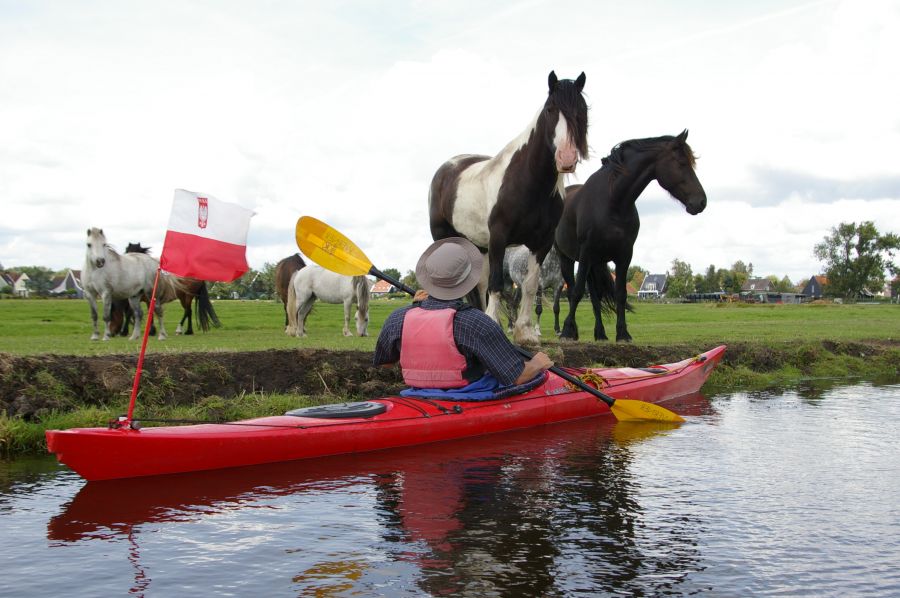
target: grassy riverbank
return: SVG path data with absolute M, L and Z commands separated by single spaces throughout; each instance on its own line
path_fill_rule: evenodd
M 150 341 L 136 414 L 142 419 L 230 420 L 280 413 L 291 408 L 387 394 L 401 387 L 397 371 L 369 367 L 374 340 L 387 313 L 405 302 L 381 300 L 372 303 L 370 338 L 342 337 L 341 306 L 319 305 L 310 317 L 310 335 L 300 340 L 283 335 L 283 313 L 278 303 L 221 301 L 214 304 L 224 326 L 208 333 Z M 629 327 L 636 343 L 558 342 L 552 330 L 552 317 L 543 317 L 544 349 L 561 365 L 639 366 L 675 361 L 719 344 L 729 344 L 729 352 L 704 389 L 708 392 L 790 385 L 811 380 L 896 379 L 900 370 L 900 308 L 892 305 L 669 305 L 638 304 L 629 318 Z M 119 337 L 108 342 L 91 342 L 88 309 L 85 301 L 9 301 L 0 301 L 0 454 L 11 455 L 44 451 L 43 430 L 102 425 L 127 409 L 139 343 Z M 577 319 L 583 336 L 591 337 L 593 326 L 589 306 L 584 304 Z M 169 307 L 169 334 L 178 311 Z

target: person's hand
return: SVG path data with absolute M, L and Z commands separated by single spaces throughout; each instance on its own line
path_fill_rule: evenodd
M 421 302 L 429 297 L 428 292 L 423 289 L 419 289 L 421 290 L 417 290 L 413 298 L 413 302 Z
M 539 371 L 543 371 L 548 369 L 554 365 L 554 363 L 545 352 L 537 352 L 530 361 Z

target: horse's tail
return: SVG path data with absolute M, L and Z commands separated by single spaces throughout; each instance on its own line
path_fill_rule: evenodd
M 603 263 L 593 265 L 588 273 L 589 290 L 591 294 L 592 301 L 599 301 L 602 312 L 608 314 L 615 313 L 615 284 L 611 273 L 607 264 Z
M 369 307 L 370 289 L 369 282 L 366 276 L 355 276 L 353 279 L 353 283 L 356 290 L 357 304 L 358 309 L 361 314 L 367 314 Z
M 297 308 L 297 297 L 295 285 L 293 281 L 294 276 L 291 276 L 287 288 L 286 315 L 287 313 L 288 323 L 285 329 L 285 333 L 290 336 L 295 336 L 297 333 Z
M 221 323 L 216 314 L 209 296 L 206 282 L 202 281 L 199 288 L 196 293 L 196 316 L 201 328 L 204 332 L 208 332 L 210 321 L 212 321 L 213 326 L 217 328 L 221 327 Z

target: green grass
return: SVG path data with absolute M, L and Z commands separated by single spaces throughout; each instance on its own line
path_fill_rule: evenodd
M 900 306 L 886 304 L 860 305 L 665 304 L 636 303 L 635 312 L 628 315 L 629 329 L 636 343 L 654 345 L 685 343 L 700 345 L 722 342 L 789 342 L 829 340 L 839 341 L 893 339 L 900 337 Z M 394 308 L 407 304 L 402 300 L 378 300 L 371 303 L 369 337 L 342 337 L 342 306 L 318 303 L 309 318 L 309 336 L 305 338 L 287 337 L 283 332 L 283 312 L 280 304 L 273 301 L 215 301 L 214 305 L 223 325 L 207 333 L 197 332 L 191 337 L 173 335 L 181 309 L 171 303 L 166 309 L 166 322 L 169 339 L 161 342 L 151 337 L 147 352 L 248 351 L 305 347 L 338 350 L 372 350 L 383 321 Z M 137 354 L 141 342 L 118 337 L 106 342 L 89 340 L 91 327 L 88 303 L 83 300 L 0 300 L 0 352 L 22 355 L 52 353 L 66 355 Z M 582 301 L 577 318 L 582 342 L 593 339 L 593 318 L 589 303 Z M 542 331 L 545 339 L 555 339 L 552 329 L 552 311 L 547 307 L 542 318 Z M 608 318 L 605 322 L 608 334 L 614 338 L 615 322 Z

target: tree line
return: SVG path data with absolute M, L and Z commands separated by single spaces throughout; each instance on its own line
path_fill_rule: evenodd
M 897 255 L 900 250 L 900 236 L 893 233 L 880 234 L 872 221 L 842 223 L 832 228 L 827 236 L 813 248 L 813 255 L 823 263 L 823 275 L 827 278 L 826 295 L 856 300 L 866 291 L 874 292 L 884 287 L 885 280 L 894 280 L 900 273 Z M 682 297 L 692 293 L 739 293 L 745 282 L 754 277 L 753 264 L 738 260 L 728 268 L 718 268 L 712 263 L 701 273 L 694 273 L 690 264 L 675 258 L 668 274 L 667 296 Z M 231 283 L 210 282 L 209 291 L 212 298 L 272 299 L 276 297 L 274 270 L 276 265 L 266 262 L 260 270 L 252 269 Z M 33 296 L 49 297 L 54 278 L 65 273 L 38 266 L 16 268 L 16 272 L 28 274 L 26 285 Z M 772 282 L 775 292 L 795 292 L 797 285 L 787 276 L 768 275 L 764 277 Z M 403 276 L 397 268 L 385 268 L 382 272 L 418 290 L 414 271 L 410 270 Z M 637 290 L 649 272 L 638 265 L 632 265 L 627 272 L 628 280 Z M 2 291 L 11 295 L 11 287 Z

